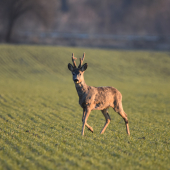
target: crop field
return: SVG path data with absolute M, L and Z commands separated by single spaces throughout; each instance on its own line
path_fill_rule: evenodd
M 1 44 L 0 47 L 0 170 L 16 170 L 20 169 L 27 170 L 54 170 L 58 169 L 65 170 L 82 169 L 86 170 L 91 169 L 109 169 L 136 170 L 141 169 L 166 170 L 170 170 L 170 52 L 138 51 L 128 51 L 80 48 L 40 46 L 12 45 L 5 45 Z M 76 58 L 82 57 L 84 51 L 86 55 L 85 60 L 88 64 L 88 68 L 85 73 L 85 80 L 88 85 L 97 86 L 112 86 L 118 89 L 122 93 L 123 99 L 123 107 L 128 116 L 131 135 L 127 137 L 124 121 L 113 109 L 109 109 L 111 121 L 104 134 L 100 135 L 100 130 L 104 127 L 105 119 L 100 111 L 92 111 L 88 119 L 88 123 L 93 127 L 95 133 L 91 133 L 86 127 L 84 137 L 81 136 L 82 120 L 82 109 L 78 103 L 78 96 L 72 78 L 71 74 L 67 67 L 68 63 L 71 62 L 71 54 L 74 52 Z

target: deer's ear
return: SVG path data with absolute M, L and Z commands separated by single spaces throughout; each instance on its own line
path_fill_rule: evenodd
M 85 71 L 87 69 L 88 65 L 86 62 L 81 68 L 81 71 Z
M 72 64 L 69 63 L 68 65 L 68 69 L 71 71 L 73 71 L 73 67 Z

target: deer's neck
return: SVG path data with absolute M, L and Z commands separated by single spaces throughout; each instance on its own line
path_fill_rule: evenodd
M 77 92 L 79 96 L 80 97 L 81 97 L 86 94 L 88 93 L 88 86 L 85 82 L 85 81 L 80 82 L 82 83 L 76 84 L 75 84 Z

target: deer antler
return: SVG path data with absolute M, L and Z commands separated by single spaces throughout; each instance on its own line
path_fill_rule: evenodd
M 81 68 L 82 65 L 85 57 L 85 53 L 84 52 L 82 58 L 80 58 L 80 63 L 78 67 L 79 68 Z
M 73 67 L 76 68 L 76 64 L 75 60 L 78 58 L 74 57 L 74 53 L 72 53 L 72 57 Z

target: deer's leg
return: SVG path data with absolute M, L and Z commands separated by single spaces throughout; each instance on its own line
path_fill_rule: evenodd
M 89 124 L 88 126 L 87 121 L 85 125 L 93 134 L 93 129 Z M 84 119 L 85 117 L 85 115 L 86 113 L 84 108 L 83 110 L 82 123 Z
M 108 113 L 108 109 L 104 109 L 103 111 L 102 109 L 102 112 L 106 120 L 106 122 L 103 128 L 100 133 L 103 134 L 109 124 L 111 120 L 111 119 Z
M 130 135 L 130 131 L 129 128 L 127 115 L 124 111 L 122 105 L 122 103 L 119 103 L 119 104 L 115 106 L 114 110 L 124 119 L 126 127 L 126 131 L 128 135 Z
M 130 135 L 130 132 L 128 122 L 127 114 L 123 111 L 119 112 L 119 113 L 124 120 L 125 121 L 126 129 L 127 134 Z
M 91 110 L 89 109 L 85 109 L 85 112 L 83 121 L 82 132 L 82 137 L 84 134 L 85 125 L 87 125 L 87 120 L 90 114 Z

